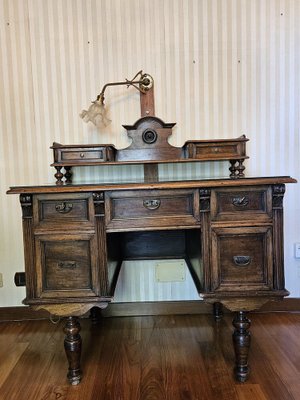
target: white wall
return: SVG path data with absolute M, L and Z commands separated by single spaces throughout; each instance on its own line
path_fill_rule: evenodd
M 120 148 L 128 143 L 121 124 L 132 124 L 139 116 L 139 96 L 133 89 L 117 88 L 107 89 L 107 103 L 113 123 L 101 132 L 82 122 L 78 115 L 82 108 L 86 108 L 99 92 L 105 82 L 130 78 L 140 69 L 151 74 L 155 80 L 156 115 L 168 122 L 177 122 L 171 142 L 175 145 L 182 145 L 187 139 L 224 138 L 236 137 L 243 133 L 249 137 L 247 171 L 248 176 L 291 175 L 300 179 L 299 125 L 300 0 L 75 0 L 0 0 L 0 185 L 1 189 L 0 225 L 0 270 L 4 278 L 4 287 L 0 289 L 0 306 L 20 305 L 25 289 L 13 287 L 14 272 L 24 270 L 23 257 L 20 208 L 17 197 L 4 194 L 9 186 L 53 182 L 53 171 L 49 166 L 52 156 L 49 146 L 55 141 L 66 143 L 114 143 Z M 298 185 L 288 185 L 285 203 L 285 250 L 286 286 L 294 297 L 300 297 L 300 262 L 293 257 L 293 243 L 300 240 L 299 206 L 300 190 Z M 77 180 L 89 178 L 94 181 L 108 180 L 140 175 L 140 168 L 128 167 L 121 173 L 119 168 L 77 171 Z M 187 166 L 185 171 L 171 166 L 161 167 L 161 174 L 214 175 L 227 175 L 227 165 Z

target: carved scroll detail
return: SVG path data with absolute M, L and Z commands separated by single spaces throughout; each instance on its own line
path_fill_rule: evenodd
M 200 198 L 200 212 L 209 212 L 210 210 L 210 200 L 211 190 L 209 189 L 201 189 L 199 190 Z
M 33 214 L 32 205 L 32 195 L 30 194 L 21 194 L 20 197 L 20 201 L 22 208 L 22 212 L 23 218 L 32 218 Z
M 94 192 L 93 195 L 93 199 L 95 211 L 95 216 L 104 216 L 105 209 L 104 204 L 104 193 L 102 192 Z
M 282 209 L 283 207 L 283 199 L 285 191 L 285 185 L 283 184 L 273 185 L 273 202 L 272 200 L 273 209 Z

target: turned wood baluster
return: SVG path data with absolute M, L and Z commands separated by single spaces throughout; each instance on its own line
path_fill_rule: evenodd
M 80 366 L 81 349 L 82 341 L 81 337 L 79 333 L 81 328 L 79 322 L 78 317 L 74 317 L 70 316 L 67 319 L 64 329 L 66 336 L 64 342 L 64 346 L 67 358 L 69 363 L 69 367 L 67 377 L 69 381 L 72 385 L 76 385 L 80 383 L 82 375 L 82 372 Z
M 234 160 L 230 160 L 230 163 L 231 165 L 229 169 L 230 173 L 230 178 L 236 178 L 236 162 L 238 161 Z
M 65 181 L 66 184 L 71 184 L 72 182 L 72 167 L 70 166 L 65 166 L 64 169 L 65 167 L 65 172 L 64 176 L 66 180 Z
M 64 175 L 63 174 L 61 171 L 62 167 L 60 166 L 55 166 L 55 168 L 57 171 L 54 176 L 57 180 L 56 181 L 56 185 L 62 185 L 63 183 L 62 179 Z
M 248 357 L 249 350 L 250 346 L 251 338 L 250 332 L 248 331 L 252 322 L 246 317 L 246 313 L 243 311 L 239 311 L 235 316 L 233 320 L 233 325 L 235 328 L 233 335 L 233 342 L 235 353 L 236 358 L 235 375 L 237 380 L 241 382 L 245 382 L 249 374 Z
M 245 166 L 243 164 L 244 160 L 242 159 L 240 160 L 238 160 L 238 164 L 237 169 L 238 173 L 237 177 L 239 178 L 243 178 L 245 176 L 244 174 Z

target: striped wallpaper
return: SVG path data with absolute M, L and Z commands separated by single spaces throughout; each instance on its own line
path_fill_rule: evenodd
M 0 290 L 0 306 L 20 305 L 25 289 L 13 287 L 14 272 L 23 270 L 23 257 L 20 207 L 16 196 L 6 196 L 5 192 L 10 185 L 53 183 L 53 172 L 49 166 L 52 155 L 49 147 L 54 140 L 63 143 L 114 143 L 119 149 L 129 144 L 121 124 L 130 124 L 139 118 L 139 94 L 132 88 L 107 88 L 106 102 L 112 124 L 100 131 L 80 119 L 78 114 L 93 101 L 104 83 L 133 77 L 140 69 L 151 74 L 155 81 L 156 115 L 168 122 L 178 122 L 170 143 L 180 146 L 188 139 L 229 138 L 245 134 L 249 137 L 247 171 L 248 176 L 289 175 L 300 178 L 299 106 L 300 82 L 299 74 L 300 60 L 300 0 L 0 0 L 0 182 L 1 190 L 0 225 L 0 271 L 3 275 L 4 285 Z M 288 186 L 285 204 L 285 245 L 286 285 L 293 297 L 300 297 L 300 260 L 294 259 L 293 244 L 300 241 L 300 192 L 298 184 Z M 227 165 L 219 164 L 168 165 L 160 166 L 160 175 L 167 179 L 177 176 L 227 176 Z M 111 181 L 140 178 L 141 167 L 129 166 L 123 169 L 118 167 L 98 169 L 88 168 L 76 171 L 76 180 Z M 138 274 L 133 264 L 127 267 L 127 275 L 133 280 L 131 286 L 118 293 L 119 301 L 151 299 L 158 299 L 148 286 L 142 297 L 141 288 L 153 265 L 141 266 Z M 169 299 L 170 287 L 161 288 L 159 299 Z M 182 298 L 193 298 L 188 285 Z

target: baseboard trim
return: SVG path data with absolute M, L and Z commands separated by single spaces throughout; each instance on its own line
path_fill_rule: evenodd
M 202 301 L 173 301 L 171 302 L 145 302 L 123 303 L 111 303 L 105 310 L 101 310 L 104 317 L 144 316 L 155 315 L 166 315 L 171 314 L 175 315 L 190 314 L 212 314 L 212 306 Z M 49 319 L 49 313 L 43 310 L 35 311 L 27 306 L 18 306 L 14 307 L 0 307 L 0 322 L 9 321 L 38 320 Z M 258 312 L 300 312 L 300 298 L 288 298 L 281 301 L 275 301 L 265 304 Z M 225 313 L 229 311 L 224 309 Z

